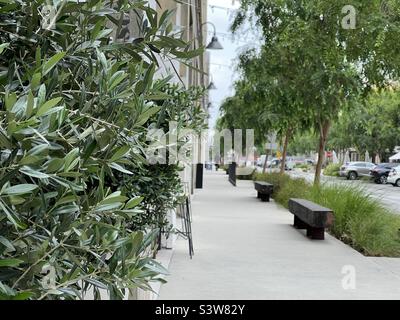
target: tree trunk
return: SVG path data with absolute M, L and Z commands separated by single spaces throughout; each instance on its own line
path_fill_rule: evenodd
M 291 134 L 291 129 L 289 128 L 286 133 L 284 144 L 284 146 L 282 156 L 282 160 L 280 172 L 282 175 L 285 171 L 285 167 L 287 154 L 287 150 L 288 144 Z
M 329 120 L 327 120 L 320 124 L 320 135 L 318 153 L 318 160 L 317 162 L 315 175 L 314 182 L 315 186 L 320 184 L 320 178 L 322 170 L 322 167 L 325 155 L 325 148 L 328 135 L 330 127 L 331 124 Z
M 262 173 L 265 174 L 267 164 L 268 156 L 268 149 L 266 149 L 266 154 L 265 161 L 264 161 Z

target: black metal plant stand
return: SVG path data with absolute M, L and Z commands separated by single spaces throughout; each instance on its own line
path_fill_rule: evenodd
M 191 212 L 191 208 L 190 197 L 186 196 L 184 202 L 179 205 L 179 212 L 181 216 L 182 226 L 182 230 L 176 230 L 177 234 L 181 236 L 186 240 L 188 240 L 189 255 L 191 259 L 194 254 L 193 242 L 192 231 L 191 223 L 192 219 Z

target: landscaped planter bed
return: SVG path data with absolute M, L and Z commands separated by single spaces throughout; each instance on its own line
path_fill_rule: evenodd
M 380 201 L 373 198 L 361 187 L 336 185 L 330 186 L 324 185 L 314 186 L 302 179 L 292 178 L 285 174 L 273 173 L 266 174 L 255 174 L 254 179 L 268 182 L 274 184 L 274 190 L 273 197 L 276 202 L 288 209 L 288 203 L 290 198 L 300 198 L 312 201 L 318 204 L 333 210 L 335 220 L 333 225 L 328 231 L 331 235 L 348 244 L 358 251 L 365 255 L 370 256 L 400 257 L 400 217 L 384 207 Z

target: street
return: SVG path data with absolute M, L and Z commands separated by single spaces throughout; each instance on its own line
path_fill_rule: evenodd
M 389 184 L 384 185 L 376 184 L 372 182 L 363 180 L 359 180 L 351 181 L 344 178 L 334 177 L 330 177 L 322 175 L 321 178 L 321 182 L 328 184 L 334 184 L 355 185 L 360 186 L 365 189 L 365 192 L 375 198 L 380 200 L 385 206 L 392 210 L 397 214 L 400 214 L 400 188 L 396 188 Z M 296 170 L 286 171 L 286 173 L 293 177 L 306 179 L 308 182 L 312 183 L 314 179 L 314 172 L 304 172 Z M 261 173 L 262 168 L 257 167 L 257 171 Z M 267 168 L 267 172 L 271 171 Z
M 374 183 L 369 181 L 361 180 L 357 180 L 351 181 L 344 178 L 334 177 L 321 176 L 321 180 L 323 183 L 332 184 L 357 185 L 365 189 L 366 193 L 370 194 L 373 197 L 381 200 L 383 204 L 394 211 L 395 213 L 400 214 L 400 189 L 394 187 L 390 184 L 383 185 Z M 313 182 L 314 178 L 314 173 L 306 172 L 292 171 L 288 173 L 292 176 L 305 178 L 308 181 Z

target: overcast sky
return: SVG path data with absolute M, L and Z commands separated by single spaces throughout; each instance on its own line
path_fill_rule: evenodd
M 254 41 L 250 33 L 246 35 L 242 34 L 238 36 L 233 40 L 231 35 L 230 28 L 235 13 L 234 9 L 240 8 L 239 1 L 225 0 L 208 0 L 208 21 L 212 22 L 216 27 L 218 39 L 224 49 L 222 50 L 209 50 L 210 56 L 210 73 L 217 90 L 210 90 L 209 94 L 212 107 L 209 111 L 211 116 L 209 124 L 210 128 L 214 128 L 215 123 L 218 116 L 218 110 L 221 103 L 225 98 L 234 94 L 233 87 L 234 78 L 238 76 L 235 71 L 235 60 L 240 52 L 249 46 L 254 46 Z M 212 26 L 208 24 L 208 31 L 213 32 Z M 209 40 L 211 40 L 211 36 L 209 33 Z M 219 8 L 222 7 L 227 9 Z

